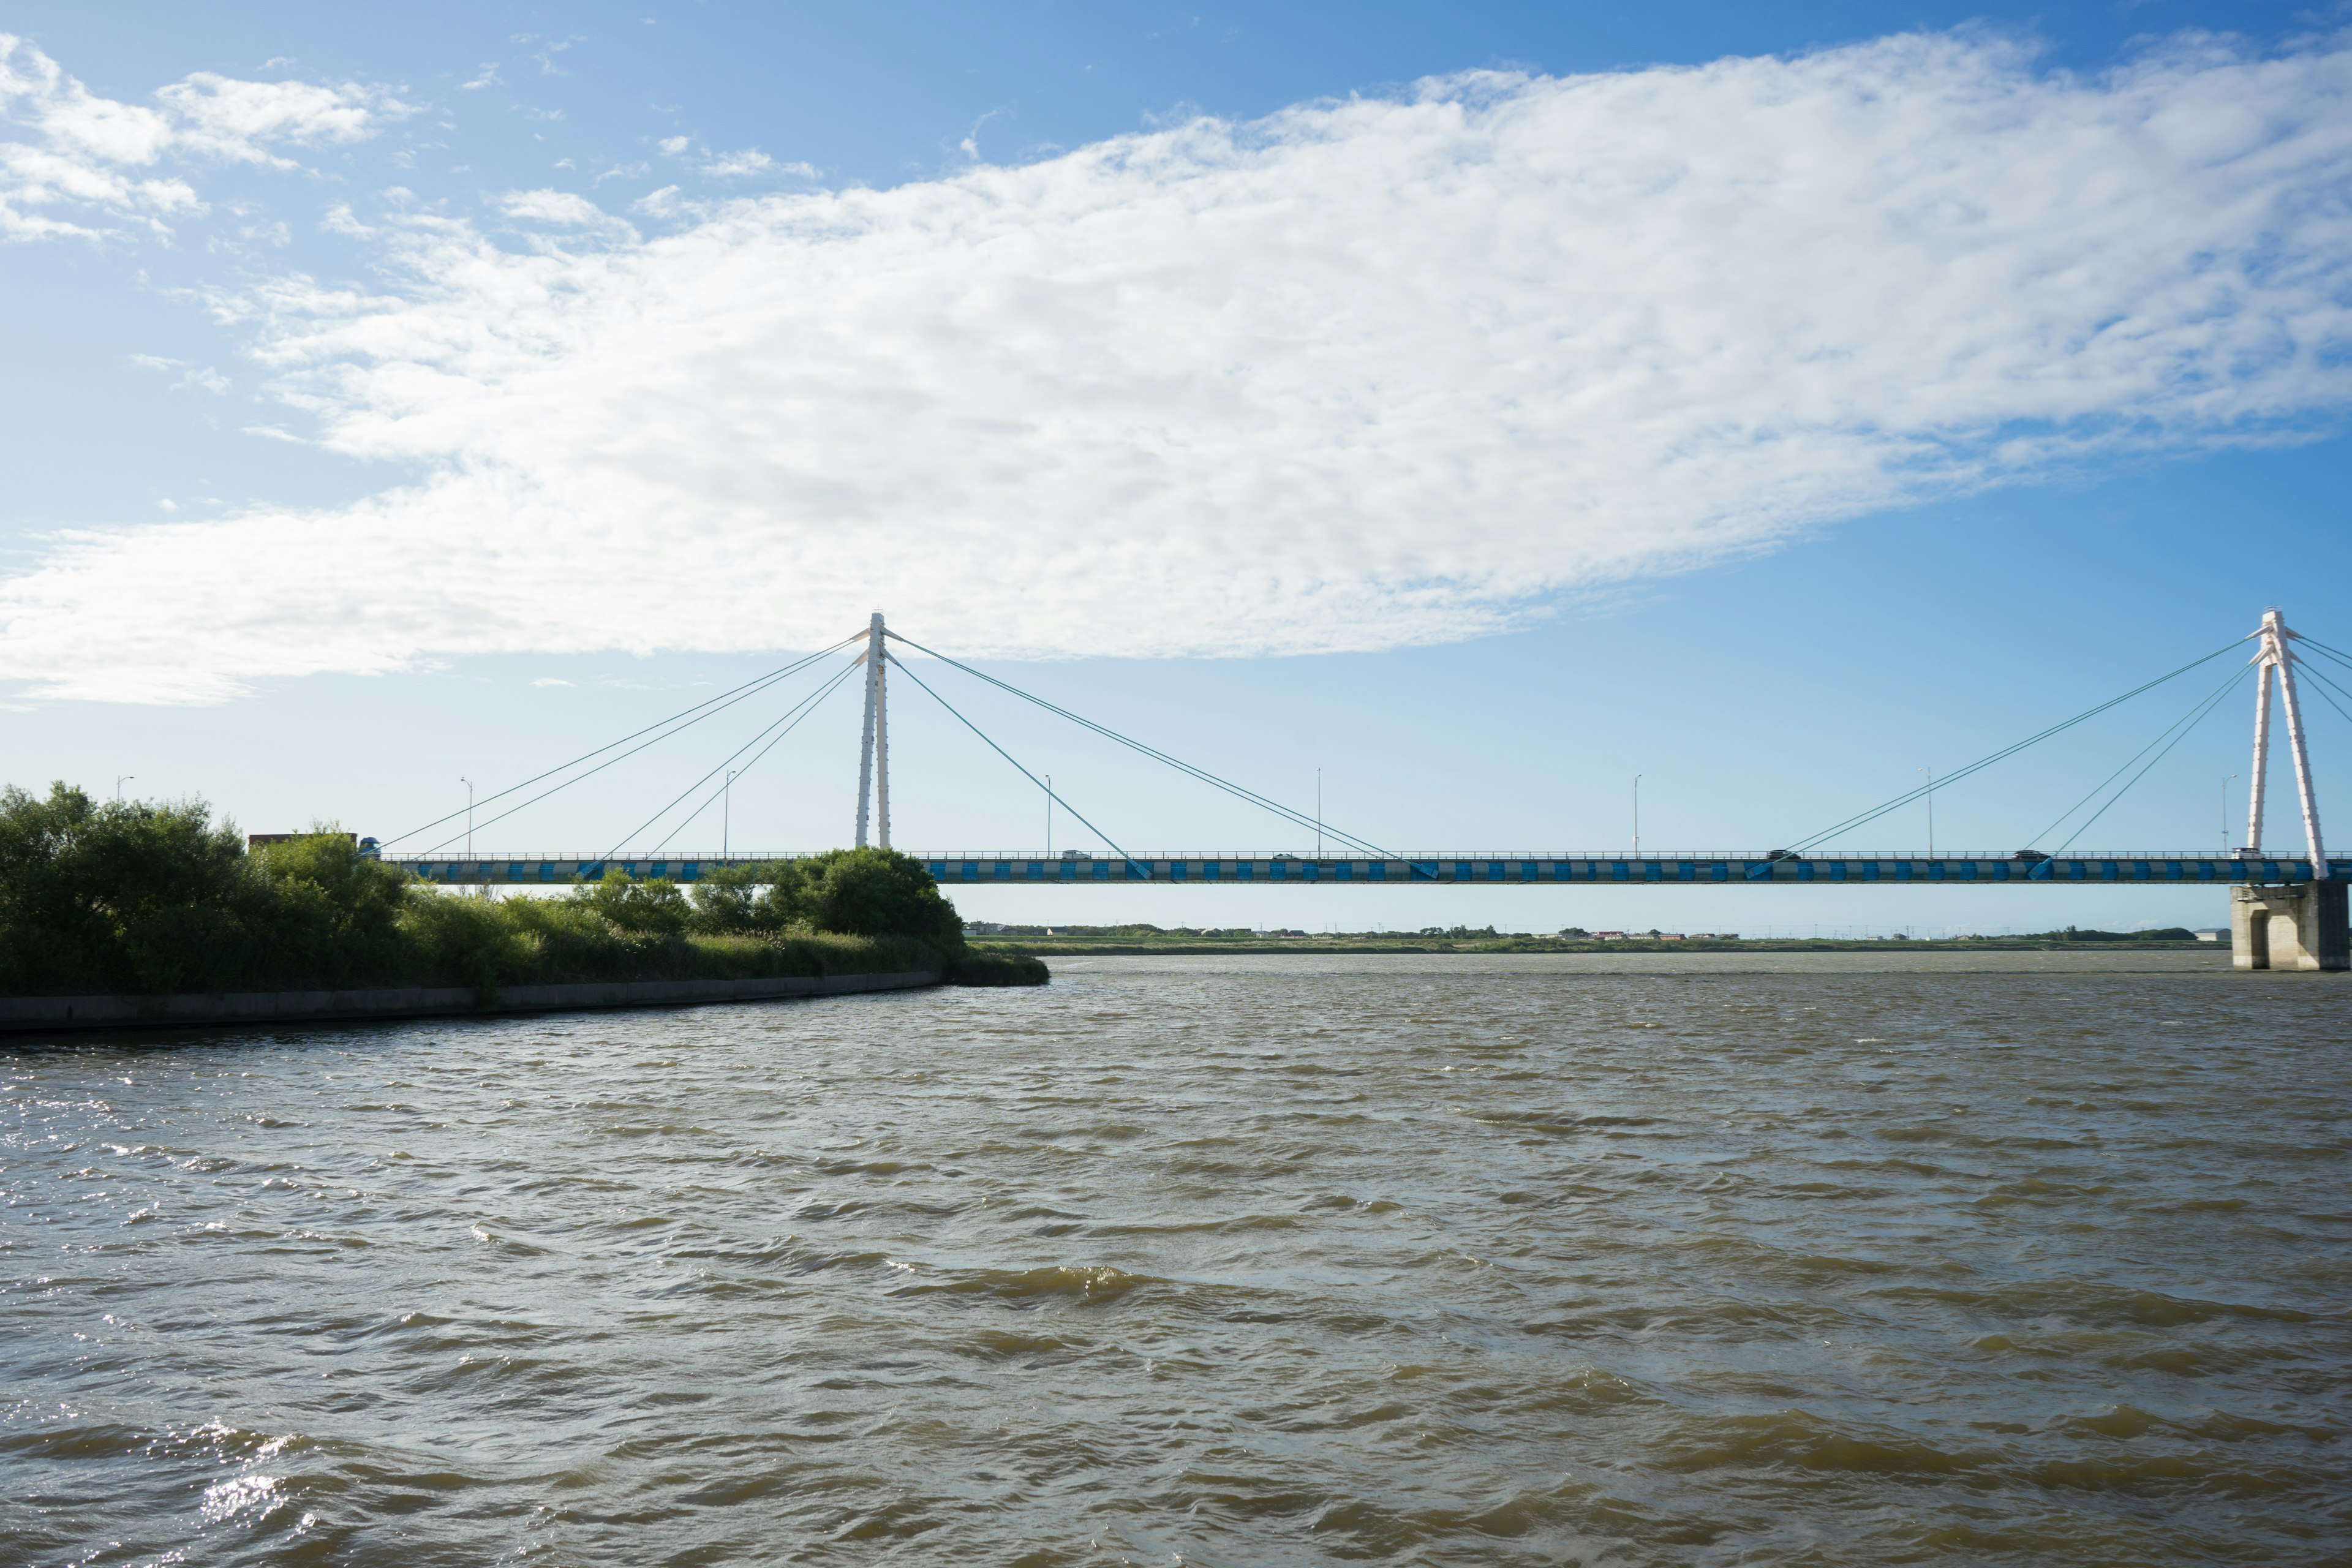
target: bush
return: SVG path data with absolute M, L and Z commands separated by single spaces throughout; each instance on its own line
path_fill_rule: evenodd
M 607 870 L 600 882 L 576 887 L 572 898 L 619 931 L 635 934 L 675 935 L 684 931 L 695 911 L 676 886 L 664 878 L 637 882 L 617 868 Z
M 828 852 L 798 863 L 811 922 L 822 930 L 863 935 L 903 934 L 937 944 L 947 954 L 962 951 L 962 922 L 920 862 L 891 850 L 869 847 Z
M 948 978 L 956 985 L 980 987 L 1038 985 L 1048 984 L 1051 974 L 1046 965 L 1035 956 L 984 952 L 967 951 L 956 958 L 948 972 Z
M 161 990 L 201 986 L 251 969 L 268 949 L 273 923 L 268 889 L 248 866 L 233 826 L 213 826 L 203 805 L 95 804 L 83 791 L 58 784 L 43 800 L 13 786 L 0 795 L 0 984 L 11 992 Z

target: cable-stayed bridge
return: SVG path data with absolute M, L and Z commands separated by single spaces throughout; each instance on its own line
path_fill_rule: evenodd
M 1312 857 L 1284 852 L 1195 850 L 1127 854 L 992 850 L 908 853 L 943 885 L 1099 887 L 1146 882 L 1225 886 L 1592 885 L 1613 886 L 2032 884 L 2062 885 L 2300 884 L 2318 879 L 2308 858 L 2145 850 L 2021 858 L 2016 853 L 1876 851 L 1777 856 L 1726 852 L 1414 851 L 1379 857 Z M 611 870 L 639 879 L 699 880 L 722 866 L 763 866 L 807 852 L 689 853 L 624 859 L 562 853 L 444 858 L 384 856 L 426 880 L 466 885 L 551 885 L 600 879 Z M 2328 862 L 2333 878 L 2352 879 L 2352 858 Z
M 1772 850 L 1685 852 L 1398 850 L 1385 847 L 1168 753 L 888 630 L 879 611 L 852 637 L 383 844 L 383 858 L 433 883 L 550 887 L 619 874 L 694 883 L 725 868 L 790 860 L 794 853 L 689 852 L 669 847 L 726 799 L 730 784 L 772 752 L 832 693 L 860 674 L 865 696 L 854 843 L 891 847 L 889 763 L 890 674 L 896 670 L 1106 847 L 1098 851 L 909 850 L 941 885 L 1068 888 L 1145 884 L 1261 888 L 1432 885 L 1616 887 L 2208 886 L 2231 889 L 2241 967 L 2346 968 L 2346 894 L 2352 861 L 2326 856 L 2305 743 L 2301 675 L 2326 705 L 2352 721 L 2352 656 L 2294 630 L 2272 609 L 2254 632 L 1964 766 Z M 1227 850 L 1130 850 L 999 743 L 907 662 L 901 649 L 919 654 L 933 675 L 952 669 L 1269 815 L 1318 844 L 1316 852 Z M 1855 850 L 1833 847 L 1873 822 L 2197 670 L 2222 679 L 2042 833 L 2012 851 Z M 755 699 L 795 689 L 804 676 L 814 684 L 740 746 L 604 851 L 478 853 L 473 834 Z M 2232 851 L 2075 849 L 2075 843 L 2251 676 L 2257 691 L 2246 845 Z M 2298 794 L 2305 843 L 2300 853 L 2264 847 L 2264 814 L 2274 690 Z M 2306 647 L 2341 668 L 2342 678 L 2306 658 Z M 394 853 L 439 832 L 437 843 Z

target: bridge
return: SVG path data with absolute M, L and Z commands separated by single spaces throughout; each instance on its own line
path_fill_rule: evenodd
M 1391 850 L 1196 766 L 889 631 L 879 611 L 858 634 L 467 806 L 460 852 L 454 812 L 382 846 L 383 858 L 431 883 L 551 887 L 620 875 L 693 883 L 721 868 L 785 863 L 805 852 L 689 852 L 667 847 L 842 684 L 862 673 L 865 698 L 854 843 L 891 847 L 888 753 L 890 673 L 894 668 L 1105 845 L 1105 851 L 909 850 L 942 886 L 1104 887 L 1144 883 L 1235 887 L 1356 886 L 1631 887 L 2208 886 L 2231 889 L 2234 956 L 2241 968 L 2343 969 L 2352 965 L 2345 899 L 2352 861 L 2326 856 L 2309 763 L 2297 674 L 2314 677 L 2320 698 L 2352 722 L 2352 689 L 2304 658 L 2307 646 L 2352 674 L 2352 657 L 2291 629 L 2275 608 L 2248 636 L 1930 782 L 1770 851 Z M 1263 811 L 1333 849 L 1130 851 L 1003 748 L 909 666 L 898 648 L 919 652 L 935 670 L 954 669 Z M 2221 663 L 2225 678 L 2035 839 L 2074 823 L 2063 842 L 2006 851 L 1865 851 L 1831 847 L 1831 842 L 2184 675 Z M 814 668 L 813 689 L 610 848 L 593 852 L 476 853 L 472 847 L 475 807 L 528 794 L 483 824 L 488 826 Z M 2182 850 L 2085 851 L 2073 845 L 2252 673 L 2257 696 L 2246 847 L 2226 853 Z M 2300 855 L 2263 847 L 2273 690 L 2284 716 L 2306 845 Z M 437 845 L 400 854 L 388 850 L 437 829 L 452 829 Z M 630 847 L 667 820 L 671 826 L 651 848 Z
M 1102 856 L 1087 852 L 987 851 L 908 852 L 942 885 L 1084 886 L 1160 883 L 1403 887 L 1433 884 L 1498 886 L 1779 886 L 1813 884 L 2298 885 L 2320 879 L 2314 863 L 2302 858 L 2255 858 L 2156 850 L 2020 858 L 2016 854 L 1876 852 L 1775 856 L 1718 852 L 1411 852 L 1383 858 L 1308 858 L 1287 853 L 1192 851 Z M 625 859 L 558 854 L 434 859 L 383 856 L 425 880 L 460 885 L 553 885 L 601 879 L 607 872 L 691 884 L 720 867 L 757 867 L 806 857 L 805 851 L 693 854 Z M 2352 858 L 2328 861 L 2328 877 L 2352 879 Z

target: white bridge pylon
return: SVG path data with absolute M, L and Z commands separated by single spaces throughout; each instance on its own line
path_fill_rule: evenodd
M 869 807 L 879 847 L 890 847 L 886 668 L 888 659 L 885 647 L 884 614 L 877 609 L 870 617 L 866 649 L 859 656 L 866 668 L 866 699 L 863 725 L 855 846 L 863 848 L 869 844 Z
M 2281 612 L 2273 607 L 2265 613 L 2259 635 L 2261 645 L 2255 658 L 2258 685 L 2252 762 L 2247 851 L 2262 850 L 2270 738 L 2273 681 L 2275 676 L 2285 717 L 2291 757 L 2294 770 L 2314 879 L 2329 878 L 2293 667 L 2301 660 L 2290 645 L 2299 637 L 2284 624 Z

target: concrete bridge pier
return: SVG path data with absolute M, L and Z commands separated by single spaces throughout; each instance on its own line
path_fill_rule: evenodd
M 2232 965 L 2239 970 L 2343 971 L 2352 967 L 2352 931 L 2347 930 L 2347 884 L 2342 879 L 2334 879 L 2296 885 L 2239 886 L 2231 889 Z

